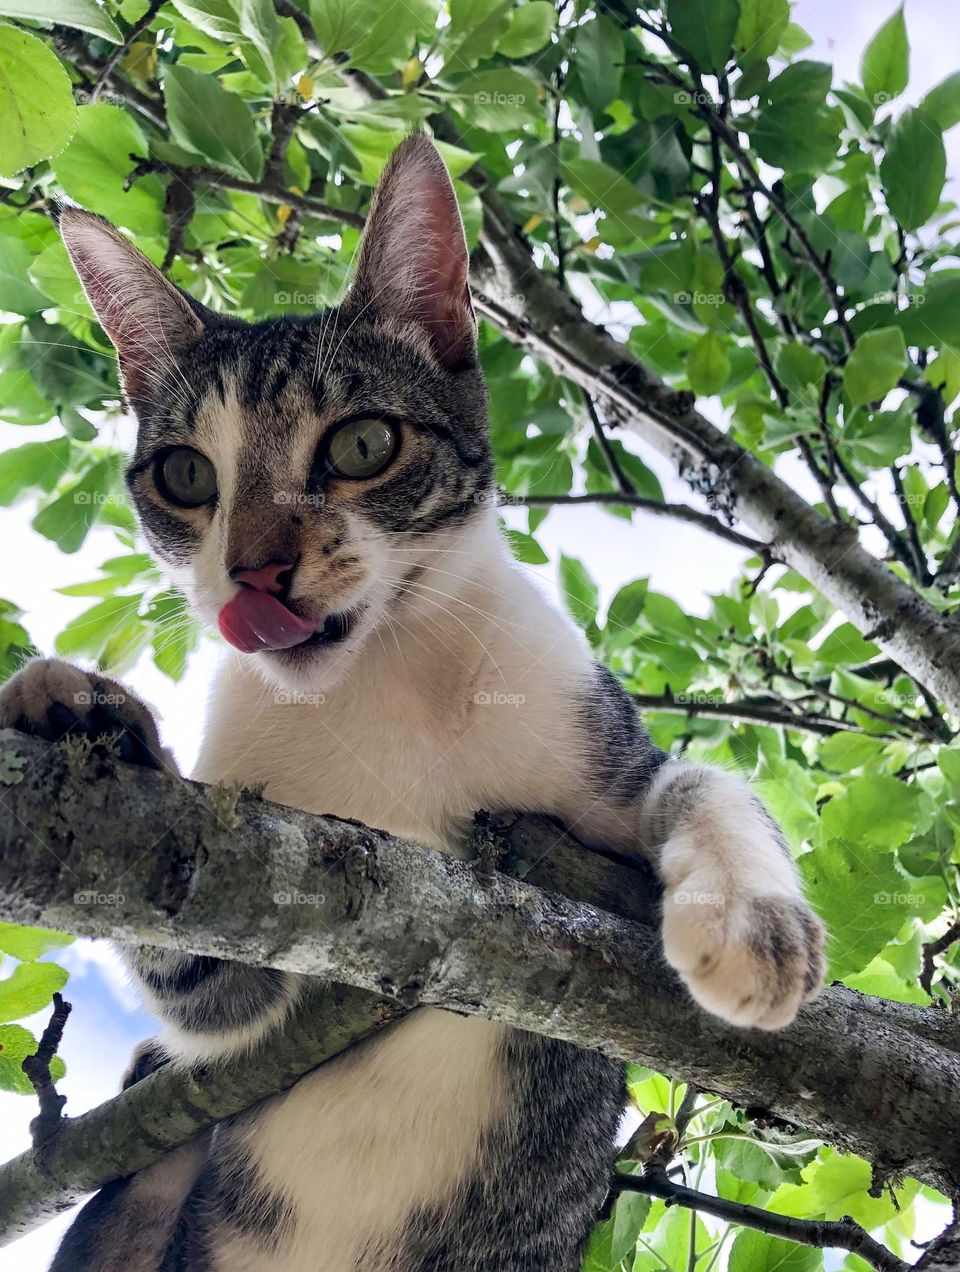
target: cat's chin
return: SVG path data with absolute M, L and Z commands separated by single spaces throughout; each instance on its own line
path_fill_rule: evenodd
M 250 656 L 260 676 L 280 692 L 296 695 L 317 695 L 331 689 L 345 677 L 357 658 L 374 624 L 369 613 L 364 612 L 344 639 L 334 642 L 309 639 L 286 649 L 266 650 Z

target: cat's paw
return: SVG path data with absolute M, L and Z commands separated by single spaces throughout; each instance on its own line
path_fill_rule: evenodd
M 721 891 L 713 890 L 701 879 L 688 879 L 667 889 L 664 899 L 663 934 L 665 956 L 681 977 L 695 1000 L 707 1010 L 734 1025 L 774 1030 L 789 1025 L 802 1002 L 815 999 L 823 984 L 825 969 L 823 925 L 800 895 L 764 895 L 744 890 L 731 897 L 729 884 Z
M 171 1057 L 158 1037 L 151 1037 L 138 1044 L 133 1053 L 127 1069 L 123 1077 L 121 1090 L 126 1090 L 170 1062 Z
M 68 735 L 108 743 L 120 760 L 156 769 L 176 769 L 172 757 L 162 746 L 155 721 L 149 709 L 121 684 L 97 673 L 84 671 L 64 661 L 53 659 L 37 659 L 28 663 L 0 688 L 0 727 L 8 727 L 55 742 Z

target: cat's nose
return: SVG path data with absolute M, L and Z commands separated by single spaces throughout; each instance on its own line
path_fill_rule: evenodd
M 229 571 L 229 576 L 233 581 L 251 589 L 282 597 L 286 596 L 289 592 L 296 563 L 293 559 L 285 557 L 271 560 L 259 567 L 248 567 L 242 564 L 232 567 Z

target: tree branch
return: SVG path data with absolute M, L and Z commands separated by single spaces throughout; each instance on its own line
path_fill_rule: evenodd
M 634 494 L 607 491 L 582 494 L 519 494 L 503 491 L 501 497 L 504 504 L 534 507 L 595 504 L 634 508 L 694 524 L 714 535 L 766 558 L 770 557 L 769 546 L 726 525 L 716 517 L 684 504 L 668 503 Z
M 706 1194 L 670 1180 L 660 1166 L 636 1175 L 616 1173 L 610 1186 L 619 1192 L 630 1191 L 664 1200 L 667 1205 L 681 1205 L 740 1226 L 755 1229 L 785 1240 L 824 1249 L 842 1249 L 858 1255 L 879 1272 L 908 1272 L 910 1266 L 879 1244 L 858 1224 L 848 1217 L 835 1221 L 818 1221 L 795 1218 Z
M 946 1013 L 873 999 L 833 986 L 781 1034 L 735 1030 L 697 1009 L 663 961 L 659 941 L 659 899 L 649 871 L 613 853 L 591 853 L 547 818 L 517 818 L 491 836 L 504 873 L 490 869 L 489 852 L 475 863 L 424 849 L 355 823 L 301 813 L 245 793 L 238 795 L 32 739 L 8 730 L 0 740 L 0 918 L 93 936 L 104 936 L 287 969 L 342 982 L 402 1009 L 430 1005 L 478 1015 L 647 1065 L 748 1107 L 765 1109 L 837 1144 L 952 1193 L 960 1183 L 960 1031 Z M 9 1214 L 8 1231 L 52 1212 L 66 1197 L 142 1165 L 139 1123 L 111 1139 L 110 1155 L 80 1184 L 80 1141 L 73 1140 L 61 1175 L 49 1174 L 29 1155 L 0 1169 L 0 1210 Z M 154 1109 L 152 1125 L 170 1115 L 172 1135 L 195 1136 L 199 1123 L 181 1118 L 176 1106 Z M 214 1067 L 202 1079 L 220 1110 L 229 1097 Z M 382 1005 L 367 1020 L 383 1023 Z M 93 1122 L 105 1134 L 102 1110 Z

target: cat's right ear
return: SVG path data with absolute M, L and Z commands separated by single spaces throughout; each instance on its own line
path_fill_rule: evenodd
M 101 324 L 117 351 L 123 385 L 129 401 L 150 400 L 158 383 L 176 364 L 177 355 L 200 337 L 205 324 L 186 298 L 146 257 L 103 218 L 77 208 L 65 207 L 59 212 L 58 229 L 87 296 Z

